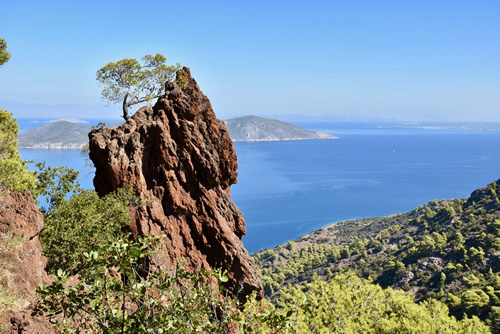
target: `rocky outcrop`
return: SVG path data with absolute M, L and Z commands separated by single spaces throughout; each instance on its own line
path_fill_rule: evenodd
M 217 119 L 208 99 L 200 90 L 189 69 L 183 68 L 181 84 L 166 82 L 166 94 L 158 100 L 154 107 L 143 107 L 122 125 L 114 129 L 101 128 L 90 133 L 90 157 L 96 167 L 95 188 L 101 196 L 118 188 L 133 185 L 144 200 L 143 205 L 136 206 L 132 211 L 133 219 L 131 230 L 135 235 L 162 234 L 166 236 L 166 245 L 164 253 L 170 263 L 182 258 L 188 268 L 197 269 L 201 266 L 219 268 L 228 271 L 229 280 L 227 286 L 230 292 L 241 297 L 255 290 L 262 295 L 262 288 L 259 271 L 240 240 L 246 232 L 246 225 L 242 214 L 230 198 L 230 186 L 237 182 L 237 160 L 235 150 L 224 122 Z M 161 259 L 153 259 L 154 264 L 161 265 Z
M 34 202 L 30 192 L 26 191 L 22 193 L 10 192 L 0 186 L 0 297 L 0 332 L 11 333 L 53 333 L 52 326 L 45 319 L 31 317 L 31 311 L 37 300 L 36 289 L 39 283 L 48 283 L 49 279 L 45 271 L 46 259 L 42 254 L 42 250 L 38 235 L 44 225 L 42 216 Z

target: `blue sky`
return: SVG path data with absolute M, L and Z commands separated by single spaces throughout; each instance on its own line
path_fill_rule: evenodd
M 18 1 L 3 0 L 1 5 L 0 36 L 6 39 L 13 58 L 0 69 L 0 105 L 5 106 L 18 117 L 32 116 L 34 108 L 25 104 L 40 104 L 41 116 L 59 116 L 87 118 L 115 118 L 121 113 L 118 104 L 101 109 L 97 105 L 104 104 L 95 77 L 96 71 L 107 63 L 124 58 L 139 58 L 146 54 L 163 53 L 169 63 L 178 62 L 189 67 L 204 93 L 209 97 L 218 116 L 222 118 L 248 114 L 271 115 L 289 114 L 382 117 L 400 120 L 476 121 L 500 121 L 500 1 L 425 0 L 421 1 L 334 1 L 124 1 Z M 66 105 L 51 108 L 46 105 Z

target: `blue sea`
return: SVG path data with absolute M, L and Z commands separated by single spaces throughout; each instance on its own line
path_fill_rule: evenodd
M 242 241 L 250 253 L 295 239 L 314 230 L 338 221 L 366 217 L 384 216 L 410 210 L 433 199 L 463 198 L 469 196 L 472 191 L 500 178 L 500 132 L 487 131 L 439 130 L 388 128 L 362 123 L 306 123 L 298 125 L 336 135 L 340 139 L 272 142 L 235 142 L 239 165 L 239 182 L 231 188 L 232 198 L 244 214 L 247 225 L 247 234 Z M 93 170 L 85 167 L 83 158 L 78 151 L 64 150 L 31 150 L 21 149 L 22 158 L 46 162 L 51 165 L 64 165 L 81 171 L 81 183 L 88 188 L 92 187 Z

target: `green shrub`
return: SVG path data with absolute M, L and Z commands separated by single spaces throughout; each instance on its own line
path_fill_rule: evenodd
M 13 118 L 11 113 L 0 109 L 0 186 L 3 186 L 12 191 L 23 191 L 26 189 L 30 190 L 36 197 L 37 187 L 37 182 L 33 172 L 29 171 L 25 162 L 20 156 L 18 152 L 17 139 L 16 139 L 19 129 L 16 119 Z
M 226 282 L 227 278 L 225 272 L 217 271 L 209 272 L 203 269 L 196 273 L 190 273 L 178 265 L 173 268 L 162 270 L 149 270 L 147 258 L 156 253 L 155 246 L 163 240 L 159 237 L 138 238 L 137 242 L 128 242 L 129 236 L 109 243 L 97 251 L 92 251 L 83 254 L 87 262 L 87 267 L 76 284 L 67 285 L 67 274 L 62 270 L 58 270 L 51 285 L 41 285 L 37 291 L 41 298 L 32 314 L 47 317 L 58 331 L 69 333 L 215 333 L 276 333 L 285 329 L 289 315 L 276 311 L 268 302 L 256 300 L 255 295 L 249 297 L 244 308 L 232 297 L 222 297 L 210 281 Z
M 129 202 L 127 198 L 133 195 L 130 190 L 121 190 L 101 198 L 92 190 L 79 190 L 69 200 L 61 199 L 57 207 L 53 207 L 45 216 L 45 227 L 40 234 L 40 239 L 44 253 L 48 260 L 46 270 L 52 274 L 58 269 L 62 269 L 71 274 L 78 273 L 83 267 L 85 261 L 84 254 L 94 249 L 98 249 L 110 240 L 114 240 L 123 234 L 122 230 L 130 224 L 130 217 L 127 211 Z

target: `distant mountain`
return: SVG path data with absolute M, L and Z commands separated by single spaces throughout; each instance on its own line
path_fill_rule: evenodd
M 231 137 L 235 141 L 267 141 L 290 140 L 317 139 L 333 139 L 337 137 L 331 135 L 309 130 L 295 125 L 272 119 L 270 119 L 254 116 L 244 116 L 242 117 L 232 118 L 225 121 Z
M 56 121 L 51 123 L 25 131 L 19 134 L 18 137 L 19 148 L 48 149 L 79 149 L 84 145 L 88 143 L 88 134 L 90 131 L 90 127 L 76 124 L 66 121 Z

